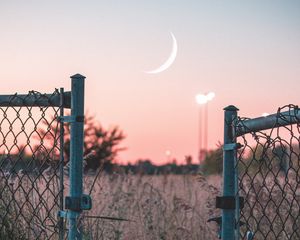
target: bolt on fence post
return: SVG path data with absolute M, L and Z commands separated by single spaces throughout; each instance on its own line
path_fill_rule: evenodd
M 83 152 L 84 122 L 83 118 L 84 114 L 84 85 L 85 77 L 79 74 L 71 76 L 71 114 L 76 120 L 71 123 L 70 140 L 70 197 L 74 199 L 81 199 L 83 191 L 83 183 L 82 179 L 83 175 Z M 71 240 L 77 239 L 81 239 L 81 235 L 77 229 L 77 219 L 80 213 L 81 213 L 81 209 L 75 210 L 70 209 L 69 212 L 69 230 L 68 239 Z
M 235 106 L 231 105 L 225 108 L 224 107 L 225 112 L 224 127 L 224 139 L 223 162 L 223 196 L 231 197 L 235 196 L 235 165 L 236 149 L 232 148 L 224 148 L 228 144 L 236 144 L 236 138 L 233 123 L 237 116 L 238 109 Z M 222 231 L 221 236 L 223 240 L 235 240 L 235 209 L 222 209 Z

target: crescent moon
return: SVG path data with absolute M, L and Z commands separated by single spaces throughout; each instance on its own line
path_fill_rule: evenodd
M 159 67 L 156 69 L 150 71 L 146 71 L 146 73 L 152 74 L 156 74 L 161 72 L 165 70 L 170 67 L 175 60 L 177 55 L 177 42 L 175 37 L 172 32 L 170 32 L 173 42 L 172 50 L 170 55 L 168 59 Z

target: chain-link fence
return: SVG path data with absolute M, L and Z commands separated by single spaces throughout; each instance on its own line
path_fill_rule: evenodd
M 235 121 L 233 121 L 238 143 L 240 143 L 235 164 L 235 169 L 238 174 L 238 186 L 236 189 L 236 194 L 244 198 L 244 206 L 239 213 L 239 208 L 236 209 L 236 217 L 240 226 L 239 233 L 235 238 L 248 239 L 282 239 L 300 239 L 300 110 L 297 106 L 289 105 L 278 109 L 277 113 L 269 116 L 253 119 L 239 118 Z
M 61 89 L 60 93 L 57 89 L 53 94 L 42 94 L 31 90 L 27 95 L 21 95 L 17 94 L 0 96 L 0 213 L 0 239 L 62 239 L 64 226 L 63 218 L 57 218 L 58 211 L 63 209 L 63 164 L 62 147 L 63 127 L 58 119 L 63 113 L 63 90 Z

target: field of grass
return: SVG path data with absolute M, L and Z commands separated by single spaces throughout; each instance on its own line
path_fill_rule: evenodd
M 214 216 L 221 214 L 215 208 L 215 198 L 219 193 L 221 177 L 211 177 L 207 179 L 202 176 L 183 175 L 147 176 L 125 175 L 102 175 L 97 181 L 92 193 L 93 203 L 93 209 L 84 215 L 111 217 L 129 220 L 130 221 L 124 221 L 89 218 L 87 217 L 83 219 L 84 235 L 86 239 L 122 239 L 126 240 L 133 239 L 147 240 L 158 239 L 182 240 L 187 239 L 217 239 L 217 229 L 215 223 L 207 223 L 208 218 Z M 92 178 L 86 178 L 86 187 L 89 188 Z
M 215 223 L 206 223 L 209 218 L 220 214 L 215 208 L 215 198 L 219 193 L 221 178 L 216 176 L 207 178 L 199 175 L 171 175 L 149 176 L 113 174 L 109 175 L 103 173 L 96 180 L 91 192 L 93 203 L 93 209 L 83 213 L 80 224 L 83 234 L 83 239 L 111 240 L 152 240 L 217 239 L 217 228 Z M 57 219 L 56 215 L 58 210 L 58 182 L 56 177 L 41 177 L 37 179 L 27 175 L 18 175 L 12 180 L 7 181 L 4 175 L 1 179 L 0 219 L 1 223 L 0 239 L 58 239 Z M 85 176 L 85 194 L 90 191 L 95 176 Z M 99 216 L 119 219 L 94 218 Z M 68 187 L 66 183 L 65 195 L 68 195 Z M 64 177 L 67 183 L 68 177 Z
M 79 222 L 79 227 L 83 234 L 83 240 L 169 240 L 217 239 L 217 227 L 215 223 L 206 223 L 210 217 L 220 216 L 220 210 L 215 208 L 215 196 L 220 195 L 221 177 L 215 176 L 205 177 L 201 175 L 139 175 L 109 174 L 101 173 L 99 177 L 85 175 L 84 179 L 85 193 L 90 193 L 93 200 L 92 210 L 83 212 Z M 58 239 L 57 214 L 59 207 L 59 184 L 57 176 L 36 176 L 17 174 L 12 180 L 1 174 L 0 187 L 1 191 L 0 206 L 0 239 L 20 239 L 24 240 L 39 239 Z M 246 232 L 251 229 L 255 234 L 255 239 L 299 239 L 299 207 L 299 178 L 291 175 L 288 178 L 284 175 L 269 175 L 265 178 L 256 177 L 252 179 L 244 177 L 240 187 L 240 194 L 245 197 L 245 206 L 241 214 L 241 220 L 248 224 L 241 227 L 241 239 L 245 239 Z M 68 195 L 68 184 L 65 184 L 65 196 Z M 65 175 L 65 182 L 70 181 Z M 66 233 L 68 227 L 65 223 Z

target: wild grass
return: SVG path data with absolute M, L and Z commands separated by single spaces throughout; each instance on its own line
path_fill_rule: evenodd
M 219 194 L 220 182 L 220 177 L 212 177 L 208 179 L 202 176 L 181 175 L 142 176 L 130 175 L 101 175 L 96 184 L 92 192 L 93 204 L 93 209 L 85 214 L 92 216 L 101 216 L 117 218 L 120 220 L 97 219 L 85 217 L 83 221 L 83 226 L 85 234 L 85 239 L 138 239 L 142 240 L 159 239 L 163 240 L 172 239 L 217 239 L 217 232 L 215 224 L 208 224 L 207 221 L 210 217 L 217 215 L 217 211 L 214 206 L 215 196 Z M 86 186 L 88 187 L 91 183 L 92 178 L 86 178 Z
M 91 192 L 93 203 L 92 210 L 83 212 L 80 225 L 85 240 L 135 240 L 217 239 L 217 227 L 215 223 L 207 223 L 208 218 L 220 215 L 220 211 L 215 208 L 215 196 L 220 195 L 221 177 L 217 176 L 206 177 L 201 175 L 158 175 L 150 176 L 100 173 Z M 0 187 L 1 191 L 0 206 L 0 239 L 18 239 L 22 240 L 41 239 L 58 239 L 57 221 L 59 184 L 57 177 L 47 176 L 36 178 L 24 175 L 18 175 L 13 180 L 1 175 Z M 245 239 L 246 231 L 250 230 L 255 233 L 255 239 L 299 239 L 300 210 L 299 188 L 299 177 L 274 176 L 270 175 L 263 178 L 244 178 L 240 186 L 240 194 L 245 197 L 245 206 L 241 214 L 241 220 L 248 224 L 241 228 L 241 239 Z M 85 194 L 90 191 L 95 176 L 84 176 Z M 65 184 L 65 195 L 68 195 L 68 184 Z M 68 228 L 66 224 L 65 237 L 67 237 Z M 68 177 L 64 177 L 67 183 Z
M 58 179 L 57 176 L 42 176 L 38 177 L 33 175 L 28 175 L 21 173 L 6 176 L 1 171 L 0 178 L 0 240 L 13 239 L 27 240 L 32 239 L 57 239 L 57 213 L 59 209 L 58 201 L 59 197 Z
M 214 205 L 215 196 L 219 194 L 220 182 L 220 177 L 205 178 L 199 175 L 171 175 L 147 176 L 116 174 L 109 175 L 104 173 L 97 178 L 91 193 L 93 201 L 93 209 L 83 213 L 80 227 L 83 233 L 83 239 L 107 240 L 112 239 L 136 240 L 169 239 L 217 239 L 217 230 L 215 224 L 207 223 L 208 218 L 217 215 Z M 45 176 L 36 177 L 18 174 L 12 178 L 7 178 L 2 174 L 1 179 L 0 221 L 1 225 L 0 239 L 18 239 L 22 240 L 37 239 L 58 239 L 57 218 L 57 213 L 59 209 L 58 201 L 59 185 L 57 177 Z M 95 176 L 85 176 L 85 193 L 90 189 Z M 65 184 L 65 195 L 68 195 L 69 184 Z M 101 216 L 110 218 L 92 218 Z M 68 176 L 65 181 L 68 182 Z

